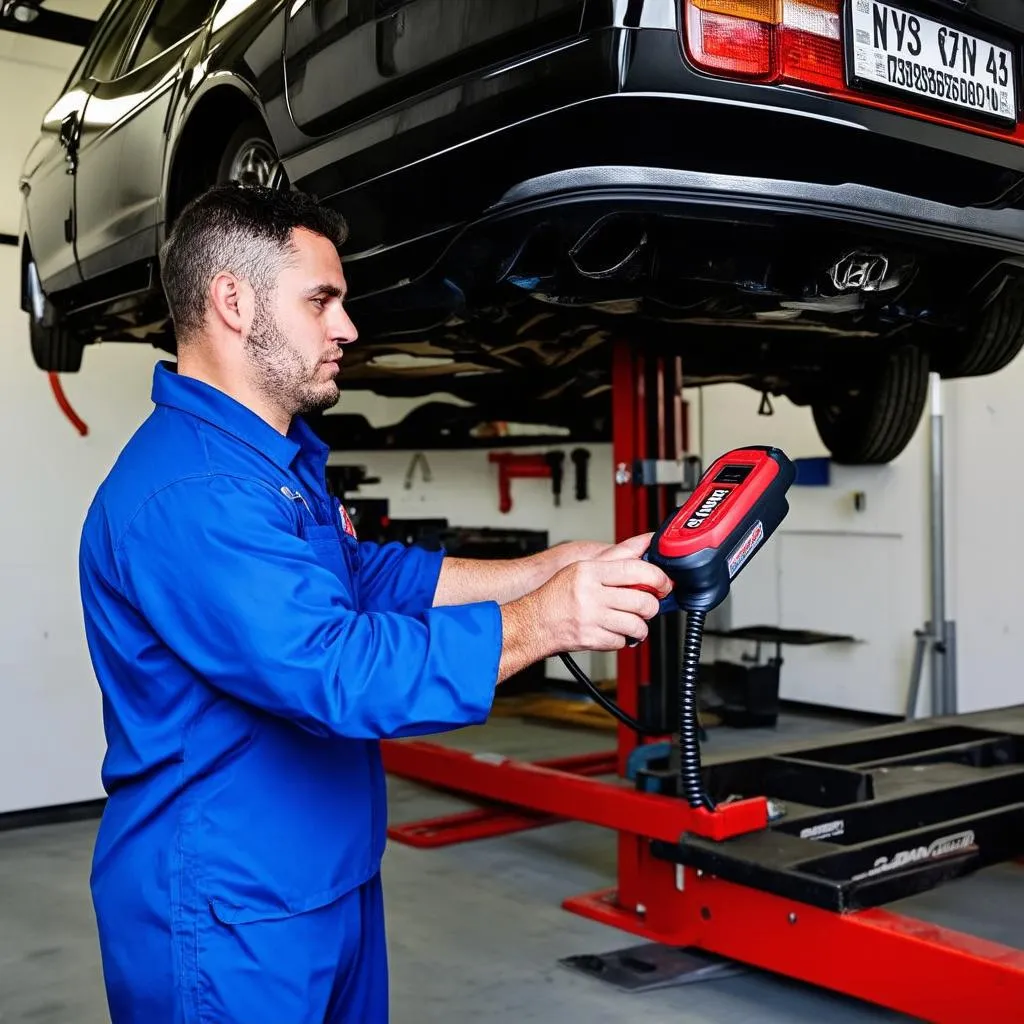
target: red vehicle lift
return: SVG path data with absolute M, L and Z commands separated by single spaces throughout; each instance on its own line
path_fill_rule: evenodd
M 663 738 L 644 743 L 620 724 L 615 752 L 530 763 L 469 753 L 422 741 L 389 741 L 383 745 L 387 772 L 485 803 L 480 810 L 391 827 L 392 840 L 424 847 L 447 845 L 575 820 L 614 829 L 618 835 L 617 885 L 607 891 L 566 899 L 565 909 L 668 947 L 699 949 L 935 1022 L 1024 1022 L 1024 952 L 886 910 L 883 905 L 1000 861 L 1024 856 L 1024 707 L 860 729 L 829 745 L 805 743 L 769 753 L 725 760 L 705 755 L 705 787 L 719 805 L 716 813 L 691 808 L 677 793 L 668 740 L 677 726 L 676 689 L 679 615 L 654 619 L 647 643 L 618 653 L 617 699 L 622 708 Z M 613 358 L 613 445 L 616 537 L 622 538 L 655 528 L 674 507 L 660 477 L 687 449 L 680 362 L 673 358 L 644 358 L 617 344 Z

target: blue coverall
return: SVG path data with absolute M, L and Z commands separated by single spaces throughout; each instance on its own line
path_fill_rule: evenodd
M 495 602 L 431 608 L 443 554 L 358 541 L 325 483 L 326 448 L 300 418 L 286 437 L 224 393 L 158 363 L 153 383 L 154 410 L 127 444 L 90 506 L 80 545 L 80 580 L 88 644 L 102 694 L 107 750 L 101 775 L 108 799 L 98 833 L 91 882 L 112 1024 L 374 1022 L 387 1020 L 388 980 L 379 870 L 386 837 L 386 794 L 378 741 L 482 723 L 492 707 L 501 647 L 501 615 Z

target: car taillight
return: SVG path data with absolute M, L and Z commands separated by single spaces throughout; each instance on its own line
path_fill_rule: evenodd
M 772 27 L 767 24 L 702 9 L 693 4 L 688 11 L 688 41 L 691 58 L 700 68 L 739 77 L 763 78 L 771 75 L 774 67 Z M 709 4 L 714 0 L 699 0 Z
M 827 88 L 842 88 L 844 84 L 843 59 L 840 36 L 840 0 L 684 0 L 687 54 L 696 66 L 709 72 L 767 82 L 789 82 Z

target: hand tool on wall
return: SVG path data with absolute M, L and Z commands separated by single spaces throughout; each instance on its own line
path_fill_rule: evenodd
M 425 455 L 421 452 L 416 452 L 410 461 L 406 474 L 404 482 L 404 487 L 408 490 L 412 488 L 413 480 L 416 466 L 421 464 L 422 476 L 423 482 L 429 482 L 433 479 L 430 467 Z
M 587 477 L 590 452 L 583 448 L 575 448 L 572 453 L 571 457 L 575 467 L 575 496 L 577 501 L 583 501 L 588 499 L 588 481 Z
M 503 452 L 489 452 L 489 461 L 498 465 L 499 481 L 499 508 L 502 513 L 508 513 L 512 509 L 511 486 L 511 479 L 546 478 L 551 479 L 554 504 L 559 506 L 562 486 L 564 461 L 564 452 L 553 450 L 543 454 L 527 454 Z
M 556 507 L 560 505 L 563 476 L 563 470 L 565 457 L 563 451 L 553 450 L 545 454 L 544 458 L 550 468 L 551 474 L 553 499 Z

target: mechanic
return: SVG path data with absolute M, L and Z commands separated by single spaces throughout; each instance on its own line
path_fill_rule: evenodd
M 161 278 L 175 329 L 177 361 L 155 365 L 152 412 L 123 449 L 89 508 L 80 545 L 80 577 L 87 641 L 102 695 L 107 749 L 101 776 L 108 799 L 97 836 L 91 882 L 112 1024 L 208 1021 L 280 1024 L 320 1021 L 382 1022 L 388 1018 L 388 973 L 380 874 L 388 809 L 379 740 L 453 730 L 486 721 L 497 685 L 530 664 L 561 651 L 619 649 L 629 636 L 644 638 L 660 599 L 671 589 L 662 572 L 641 559 L 647 535 L 614 546 L 580 541 L 510 562 L 463 560 L 420 549 L 358 541 L 341 504 L 325 488 L 326 449 L 304 418 L 337 404 L 343 348 L 358 336 L 345 308 L 346 286 L 339 253 L 347 231 L 342 217 L 297 193 L 221 185 L 186 207 L 161 252 Z

